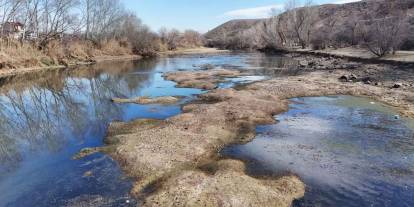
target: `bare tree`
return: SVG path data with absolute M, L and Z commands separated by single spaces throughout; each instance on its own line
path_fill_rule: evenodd
M 24 1 L 22 0 L 0 0 L 1 21 L 2 28 L 1 34 L 3 35 L 5 31 L 4 32 L 4 27 L 5 23 L 15 19 L 18 14 L 18 10 L 20 9 L 23 4 Z
M 78 18 L 78 13 L 73 9 L 77 7 L 79 2 L 76 0 L 44 0 L 40 2 L 42 10 L 39 26 L 41 35 L 40 44 L 42 47 L 47 45 L 48 42 L 53 39 L 58 39 L 62 37 L 66 33 L 80 30 Z
M 181 37 L 181 32 L 176 29 L 171 29 L 167 34 L 167 45 L 169 50 L 174 50 L 178 48 L 179 46 L 180 39 Z
M 183 43 L 181 43 L 187 47 L 198 47 L 203 45 L 203 40 L 202 35 L 198 32 L 194 30 L 185 30 L 183 34 Z
M 306 0 L 302 8 L 298 8 L 298 2 L 295 0 L 286 0 L 285 6 L 287 17 L 287 21 L 289 25 L 289 28 L 291 32 L 293 37 L 296 38 L 299 44 L 303 49 L 307 47 L 310 39 L 311 30 L 314 23 L 314 10 L 312 7 L 312 0 Z
M 165 27 L 163 27 L 159 29 L 158 34 L 162 43 L 165 44 L 167 44 L 168 33 L 168 29 Z
M 385 2 L 382 14 L 380 17 L 372 16 L 368 20 L 361 23 L 361 29 L 362 43 L 370 52 L 379 57 L 389 54 L 391 52 L 395 52 L 401 45 L 407 34 L 406 31 L 405 21 L 407 14 L 407 8 L 396 8 L 399 7 L 404 7 L 404 4 L 399 4 L 393 0 Z
M 366 22 L 362 25 L 362 41 L 364 46 L 371 52 L 376 56 L 381 57 L 393 51 L 398 48 L 401 43 L 403 39 L 402 24 L 402 20 L 397 17 L 390 17 L 386 18 L 378 19 Z
M 82 0 L 82 12 L 85 23 L 84 27 L 87 38 L 99 41 L 105 39 L 111 39 L 115 35 L 117 27 L 125 16 L 127 12 L 125 10 L 120 0 Z

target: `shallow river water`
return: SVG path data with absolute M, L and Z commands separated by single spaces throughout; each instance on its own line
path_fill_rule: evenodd
M 116 163 L 105 154 L 98 154 L 79 160 L 72 160 L 73 155 L 83 148 L 102 146 L 108 124 L 113 120 L 128 121 L 140 118 L 148 118 L 165 119 L 181 112 L 181 105 L 204 91 L 193 89 L 183 89 L 175 88 L 175 83 L 163 79 L 162 72 L 200 69 L 200 65 L 211 64 L 218 68 L 226 68 L 246 70 L 251 69 L 263 73 L 258 69 L 269 68 L 280 68 L 291 61 L 277 57 L 269 57 L 258 54 L 223 54 L 202 56 L 194 55 L 146 60 L 107 63 L 71 70 L 53 71 L 1 80 L 0 99 L 0 206 L 24 207 L 29 206 L 64 206 L 86 202 L 98 205 L 104 204 L 108 206 L 133 206 L 135 201 L 128 196 L 132 184 L 130 179 L 124 176 Z M 112 97 L 131 98 L 137 96 L 182 96 L 186 97 L 179 103 L 171 106 L 127 104 L 115 104 L 110 101 Z M 238 83 L 247 83 L 265 78 L 254 75 L 244 78 L 229 79 L 219 87 L 231 87 Z
M 295 202 L 294 206 L 378 206 L 403 207 L 414 206 L 414 120 L 395 118 L 396 111 L 391 108 L 368 99 L 349 96 L 333 96 L 331 97 L 320 97 L 298 98 L 292 99 L 289 111 L 276 117 L 278 124 L 257 127 L 258 135 L 254 141 L 244 145 L 230 146 L 221 151 L 224 156 L 246 160 L 249 164 L 249 173 L 259 176 L 288 174 L 292 173 L 297 175 L 307 184 L 305 198 Z
M 0 80 L 0 167 L 0 206 L 70 206 L 88 203 L 97 206 L 135 206 L 136 201 L 128 196 L 132 183 L 131 179 L 124 175 L 117 164 L 109 157 L 100 153 L 78 160 L 71 159 L 81 148 L 102 146 L 108 125 L 113 121 L 129 121 L 140 118 L 164 119 L 181 113 L 181 105 L 192 100 L 204 90 L 175 88 L 175 83 L 162 79 L 162 72 L 200 69 L 200 65 L 211 64 L 218 68 L 225 68 L 254 72 L 250 77 L 227 79 L 219 87 L 230 87 L 275 76 L 298 73 L 295 60 L 267 55 L 244 53 L 199 56 L 193 55 L 135 61 L 105 63 L 72 70 L 52 71 Z M 376 206 L 395 204 L 391 206 L 413 206 L 413 195 L 414 147 L 412 122 L 403 119 L 395 120 L 393 110 L 379 104 L 371 104 L 369 100 L 350 97 L 324 97 L 316 98 L 293 99 L 290 111 L 276 118 L 281 122 L 275 125 L 258 127 L 259 137 L 247 145 L 229 147 L 222 151 L 223 155 L 249 160 L 250 173 L 260 175 L 294 173 L 300 176 L 308 186 L 305 198 L 297 202 L 296 206 L 342 206 L 364 204 Z M 110 101 L 112 97 L 131 98 L 138 96 L 184 96 L 179 104 L 169 106 L 128 104 L 115 104 Z M 282 70 L 284 66 L 291 70 Z

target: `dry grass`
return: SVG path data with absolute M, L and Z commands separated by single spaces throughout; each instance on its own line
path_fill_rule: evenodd
M 116 56 L 125 55 L 132 55 L 132 51 L 128 44 L 123 41 L 110 40 L 108 41 L 104 41 L 100 43 L 100 50 L 102 55 Z
M 83 62 L 91 62 L 96 58 L 102 56 L 118 56 L 133 55 L 132 51 L 128 44 L 122 41 L 111 40 L 102 42 L 99 44 L 95 44 L 90 41 L 86 41 L 76 40 L 68 42 L 56 41 L 50 41 L 43 50 L 39 50 L 36 44 L 27 42 L 21 43 L 15 40 L 0 40 L 0 70 L 44 67 L 62 65 L 71 65 Z
M 34 45 L 26 43 L 22 44 L 18 42 L 14 41 L 10 41 L 0 40 L 0 69 L 7 68 L 13 69 L 16 68 L 24 67 L 24 68 L 41 66 L 44 64 L 41 62 L 48 62 L 48 57 L 43 53 L 37 49 Z

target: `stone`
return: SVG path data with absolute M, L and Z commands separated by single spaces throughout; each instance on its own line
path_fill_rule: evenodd
M 360 80 L 365 84 L 372 84 L 372 80 L 373 82 L 372 78 L 368 77 L 365 77 Z
M 348 82 L 348 77 L 345 75 L 342 76 L 338 79 L 342 82 Z
M 397 89 L 402 87 L 403 85 L 400 83 L 395 83 L 392 88 L 393 88 Z

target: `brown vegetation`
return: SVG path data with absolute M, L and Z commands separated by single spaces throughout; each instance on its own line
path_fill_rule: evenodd
M 33 68 L 61 65 L 65 66 L 79 63 L 92 62 L 102 56 L 129 56 L 133 55 L 146 56 L 155 56 L 159 51 L 172 50 L 179 48 L 200 47 L 203 43 L 202 37 L 197 31 L 188 30 L 182 33 L 177 30 L 168 31 L 166 37 L 153 32 L 134 14 L 126 10 L 120 0 L 1 0 L 0 8 L 3 12 L 0 16 L 0 69 Z
M 169 30 L 165 28 L 161 28 L 159 32 L 159 35 L 161 43 L 162 51 L 171 50 L 176 50 L 180 48 L 189 48 L 200 47 L 204 45 L 204 40 L 202 36 L 199 32 L 192 30 L 187 30 L 182 33 L 178 30 L 174 29 Z

